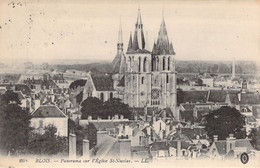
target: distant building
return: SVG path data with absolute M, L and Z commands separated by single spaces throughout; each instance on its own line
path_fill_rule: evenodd
M 209 149 L 208 153 L 210 154 L 211 158 L 218 158 L 223 159 L 227 157 L 233 158 L 237 158 L 239 155 L 240 154 L 244 152 L 249 153 L 253 150 L 253 148 L 250 142 L 250 139 L 235 139 L 237 138 L 233 137 L 233 134 L 230 134 L 228 138 L 225 140 L 218 140 L 216 135 L 215 137 L 214 135 L 214 141 Z
M 41 133 L 41 134 L 44 133 L 44 127 L 49 125 L 53 125 L 54 126 L 57 128 L 57 132 L 56 134 L 60 136 L 68 136 L 68 118 L 57 106 L 53 105 L 41 105 L 33 112 L 32 113 L 31 126 L 34 128 L 36 132 Z

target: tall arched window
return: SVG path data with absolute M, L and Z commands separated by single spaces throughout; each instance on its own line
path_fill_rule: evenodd
M 144 77 L 142 77 L 141 80 L 141 84 L 144 84 Z
M 159 59 L 160 58 L 156 57 L 156 69 L 158 72 L 159 68 Z
M 101 101 L 104 101 L 104 95 L 101 91 L 100 97 Z
M 166 77 L 166 83 L 169 83 L 169 76 L 167 72 Z
M 170 67 L 171 63 L 171 59 L 172 58 L 168 57 L 168 70 L 170 70 L 171 66 Z
M 146 72 L 147 66 L 146 67 L 147 62 L 147 58 L 145 56 L 143 63 L 143 72 Z
M 139 65 L 138 72 L 141 72 L 141 57 L 139 57 L 139 63 L 138 67 Z
M 128 67 L 128 71 L 131 71 L 131 57 L 129 55 L 129 62 Z
M 162 69 L 165 70 L 166 62 L 165 57 L 163 58 Z
M 113 93 L 111 91 L 110 95 L 110 99 L 114 98 L 113 97 Z

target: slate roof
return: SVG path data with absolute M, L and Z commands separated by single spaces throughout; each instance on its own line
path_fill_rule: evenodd
M 239 104 L 239 101 L 237 93 L 229 93 L 229 98 L 232 104 Z
M 203 91 L 193 90 L 191 91 L 183 91 L 183 102 L 179 102 L 182 103 L 187 103 L 185 102 L 194 103 L 200 102 L 201 103 L 206 103 L 207 101 L 208 91 Z
M 153 151 L 164 150 L 168 150 L 169 148 L 169 146 L 166 141 L 158 141 L 154 142 L 148 146 L 152 147 L 150 148 L 152 152 Z
M 121 87 L 125 87 L 125 76 L 123 76 L 120 80 L 117 86 Z
M 254 105 L 260 104 L 260 94 L 258 93 L 242 93 L 241 96 L 241 102 L 239 103 L 243 104 L 247 104 Z
M 92 80 L 97 91 L 114 91 L 113 84 L 113 80 L 111 75 L 97 75 L 99 76 L 92 75 L 91 78 L 92 76 Z
M 226 154 L 226 141 L 216 141 L 215 143 L 217 150 L 220 155 L 222 155 Z
M 251 152 L 249 151 L 254 149 L 253 148 L 250 142 L 249 143 L 249 139 L 237 139 L 235 143 L 235 147 L 247 147 L 247 152 Z
M 181 149 L 188 149 L 190 145 L 190 143 L 183 141 L 181 141 Z M 169 147 L 173 147 L 173 148 L 177 149 L 177 141 L 168 141 Z
M 37 109 L 32 113 L 32 117 L 35 118 L 49 118 L 62 117 L 66 117 L 66 116 L 57 106 L 53 105 L 42 105 L 37 108 L 39 109 Z
M 246 121 L 247 123 L 256 122 L 256 118 L 253 116 L 246 116 Z
M 58 88 L 57 84 L 54 84 L 56 83 L 52 80 L 45 80 L 47 81 L 43 81 L 41 86 L 44 86 L 48 89 L 50 89 L 50 87 L 53 88 Z
M 225 102 L 227 95 L 227 91 L 225 90 L 210 90 L 209 95 L 208 101 L 211 102 L 223 102 L 221 103 Z
M 253 148 L 250 142 L 249 143 L 249 139 L 235 139 L 235 148 L 238 147 L 245 147 L 247 148 L 247 152 L 251 152 L 249 151 L 254 149 Z M 225 155 L 227 153 L 226 148 L 226 140 L 218 140 L 220 141 L 216 141 L 215 144 L 219 154 L 221 155 Z
M 55 76 L 54 74 L 52 79 L 55 80 L 65 80 L 63 76 L 63 74 L 55 74 Z

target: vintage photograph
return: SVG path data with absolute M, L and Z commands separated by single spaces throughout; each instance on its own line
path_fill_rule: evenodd
M 260 0 L 242 1 L 223 0 L 219 1 L 207 0 L 165 1 L 145 0 L 108 1 L 74 0 L 1 0 L 0 5 L 0 167 L 132 167 L 260 167 Z

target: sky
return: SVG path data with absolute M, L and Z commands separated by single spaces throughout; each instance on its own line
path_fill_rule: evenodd
M 58 1 L 52 0 L 1 0 L 0 5 L 0 58 L 1 62 L 7 60 L 16 61 L 20 59 L 29 59 L 33 60 L 44 59 L 48 60 L 59 59 L 84 59 L 111 60 L 116 56 L 116 45 L 118 37 L 118 31 L 121 17 L 123 33 L 124 51 L 126 51 L 129 38 L 130 32 L 134 32 L 134 27 L 137 17 L 138 7 L 140 7 L 145 34 L 148 32 L 148 41 L 145 42 L 150 46 L 150 51 L 157 36 L 162 18 L 164 15 L 169 38 L 172 42 L 176 55 L 176 60 L 211 60 L 216 61 L 247 60 L 260 61 L 260 1 L 212 1 L 208 0 L 194 1 L 147 1 L 143 0 L 121 1 L 104 1 L 62 0 Z

